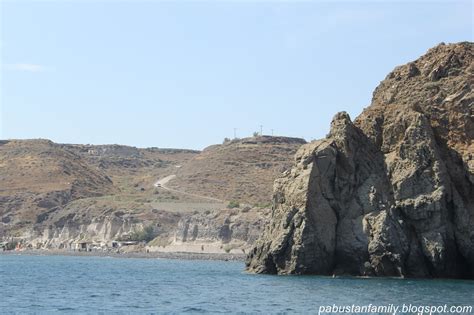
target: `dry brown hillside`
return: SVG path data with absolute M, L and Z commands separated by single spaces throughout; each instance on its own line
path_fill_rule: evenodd
M 86 145 L 72 145 L 56 144 L 48 140 L 8 140 L 0 142 L 0 214 L 2 229 L 20 231 L 24 228 L 28 229 L 35 224 L 43 225 L 48 217 L 63 217 L 65 207 L 70 204 L 80 205 L 75 208 L 75 213 L 84 212 L 83 218 L 93 218 L 100 215 L 103 211 L 129 211 L 140 212 L 139 209 L 148 209 L 145 204 L 167 196 L 155 196 L 152 184 L 158 177 L 175 171 L 176 167 L 198 153 L 198 151 L 165 149 L 139 149 L 132 147 L 113 145 L 96 146 Z M 64 224 L 68 220 L 60 220 Z
M 170 187 L 201 195 L 227 200 L 236 200 L 256 204 L 268 204 L 271 200 L 272 185 L 275 178 L 291 165 L 295 152 L 302 144 L 306 143 L 304 139 L 283 137 L 260 136 L 230 141 L 221 145 L 214 145 L 204 149 L 202 153 L 196 156 L 188 163 L 178 169 L 177 178 L 169 183 Z
M 113 194 L 117 191 L 109 177 L 104 173 L 88 164 L 79 156 L 48 140 L 13 140 L 0 142 L 0 214 L 3 222 L 9 222 L 14 218 L 18 225 L 27 225 L 35 222 L 37 216 L 47 210 L 67 203 L 75 199 Z
M 0 194 L 10 194 L 20 191 L 26 191 L 34 193 L 42 193 L 51 191 L 70 190 L 73 197 L 80 197 L 107 194 L 113 192 L 112 183 L 110 179 L 103 173 L 92 167 L 77 155 L 67 150 L 62 149 L 60 146 L 48 140 L 13 140 L 0 142 L 0 166 L 2 182 Z
M 56 144 L 47 140 L 19 140 L 3 141 L 0 147 L 0 239 L 7 240 L 12 236 L 36 248 L 68 248 L 79 239 L 103 243 L 122 237 L 151 226 L 155 240 L 152 244 L 168 245 L 176 241 L 182 243 L 181 236 L 186 235 L 191 228 L 192 238 L 183 237 L 188 241 L 210 243 L 216 242 L 229 243 L 245 248 L 258 235 L 267 211 L 261 207 L 268 204 L 272 182 L 277 175 L 291 163 L 293 154 L 305 140 L 280 137 L 258 137 L 232 141 L 223 145 L 211 146 L 202 152 L 189 150 L 150 148 L 146 149 L 117 145 L 88 145 Z M 239 209 L 226 209 L 227 203 L 206 199 L 201 195 L 258 204 L 258 208 L 243 206 Z M 177 173 L 178 179 L 171 182 L 177 190 L 154 184 L 161 180 Z
M 122 193 L 133 193 L 137 190 L 152 188 L 157 179 L 175 173 L 177 169 L 194 157 L 198 155 L 200 151 L 181 149 L 151 148 L 139 148 L 121 145 L 99 145 L 63 144 L 62 147 L 79 155 L 88 163 L 106 173 L 113 181 L 115 186 L 119 188 Z

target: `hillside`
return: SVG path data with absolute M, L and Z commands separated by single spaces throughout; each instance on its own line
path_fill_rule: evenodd
M 91 166 L 75 154 L 48 140 L 13 140 L 0 142 L 0 214 L 3 223 L 8 223 L 8 227 L 17 229 L 35 223 L 38 216 L 51 209 L 62 206 L 75 199 L 101 196 L 116 193 L 117 191 L 109 177 L 103 172 Z
M 140 148 L 117 145 L 56 144 L 46 140 L 18 140 L 4 141 L 0 155 L 2 163 L 0 188 L 3 194 L 0 200 L 0 237 L 4 240 L 12 237 L 34 248 L 69 248 L 80 239 L 106 246 L 112 240 L 124 238 L 151 226 L 155 240 L 149 244 L 157 250 L 165 250 L 157 245 L 166 246 L 166 250 L 198 250 L 205 245 L 208 250 L 223 252 L 223 246 L 247 249 L 259 234 L 268 211 L 262 203 L 271 189 L 273 178 L 291 163 L 292 156 L 303 140 L 281 137 L 259 137 L 233 141 L 222 145 L 211 146 L 202 152 L 182 149 Z M 171 182 L 173 187 L 156 186 L 157 181 L 176 174 L 178 178 Z M 234 209 L 227 209 L 228 200 L 242 200 L 242 207 Z M 220 185 L 219 179 L 228 180 L 228 185 Z M 192 229 L 192 237 L 187 237 L 187 229 Z M 219 201 L 205 196 L 226 199 Z M 194 190 L 196 184 L 206 184 Z M 257 204 L 249 207 L 244 204 Z
M 200 151 L 181 149 L 153 148 L 139 148 L 121 145 L 98 145 L 62 144 L 61 147 L 75 153 L 80 156 L 89 164 L 102 171 L 110 177 L 122 193 L 133 193 L 143 188 L 148 190 L 157 179 L 174 173 L 180 167 L 194 157 L 198 155 Z
M 177 179 L 170 182 L 170 187 L 201 195 L 208 196 L 224 200 L 234 200 L 254 204 L 269 204 L 271 200 L 271 193 L 273 182 L 277 176 L 290 167 L 296 150 L 306 142 L 302 139 L 297 138 L 262 136 L 238 139 L 219 145 L 214 145 L 207 148 L 177 170 Z

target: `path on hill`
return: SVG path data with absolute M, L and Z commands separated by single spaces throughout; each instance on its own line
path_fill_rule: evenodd
M 195 194 L 186 192 L 171 188 L 167 187 L 166 184 L 170 181 L 176 177 L 176 175 L 172 174 L 174 175 L 170 175 L 158 180 L 154 185 L 154 187 L 161 188 L 168 191 L 177 193 L 193 197 L 214 201 L 223 203 L 225 201 L 223 200 L 211 197 Z

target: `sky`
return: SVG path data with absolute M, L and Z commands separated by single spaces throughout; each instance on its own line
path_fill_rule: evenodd
M 123 144 L 141 147 L 165 147 L 199 149 L 234 136 L 234 127 L 238 137 L 246 137 L 263 127 L 263 133 L 304 138 L 308 141 L 324 137 L 328 132 L 331 119 L 339 111 L 347 111 L 353 119 L 370 103 L 373 90 L 395 66 L 414 60 L 441 42 L 473 41 L 473 5 L 471 1 L 248 1 L 44 1 L 0 0 L 1 19 L 0 138 L 47 138 L 59 143 Z

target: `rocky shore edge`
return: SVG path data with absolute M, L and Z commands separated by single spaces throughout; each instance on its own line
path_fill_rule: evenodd
M 42 256 L 71 256 L 94 257 L 128 258 L 145 258 L 166 259 L 189 260 L 206 260 L 229 261 L 244 261 L 247 255 L 243 254 L 213 253 L 201 253 L 179 252 L 166 253 L 162 252 L 129 252 L 123 253 L 94 251 L 90 252 L 82 251 L 56 250 L 23 250 L 21 251 L 0 251 L 0 255 L 19 255 Z

